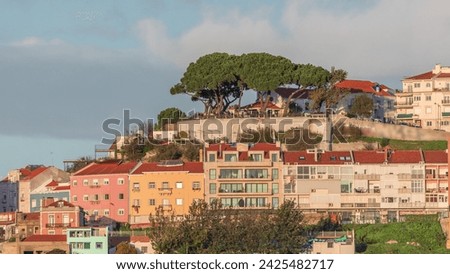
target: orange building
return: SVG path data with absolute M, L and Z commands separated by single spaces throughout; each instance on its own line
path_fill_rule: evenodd
M 184 163 L 178 160 L 171 160 L 158 163 L 141 163 L 130 175 L 130 197 L 129 220 L 131 225 L 145 225 L 149 224 L 149 218 L 150 214 L 154 215 L 159 208 L 165 213 L 180 216 L 187 214 L 190 206 L 194 200 L 204 199 L 204 182 L 203 163 L 199 162 L 188 162 Z

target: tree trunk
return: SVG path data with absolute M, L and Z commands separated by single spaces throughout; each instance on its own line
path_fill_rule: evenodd
M 284 101 L 285 105 L 284 103 L 283 110 L 283 117 L 286 117 L 288 113 L 289 106 L 291 102 L 293 97 L 301 91 L 300 87 L 299 89 L 290 94 L 286 101 Z

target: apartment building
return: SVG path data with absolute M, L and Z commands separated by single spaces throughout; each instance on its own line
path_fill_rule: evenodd
M 203 163 L 199 162 L 187 162 L 185 163 L 180 160 L 169 160 L 158 163 L 140 163 L 134 171 L 130 175 L 130 206 L 129 210 L 130 214 L 130 225 L 149 225 L 149 215 L 155 215 L 157 211 L 161 211 L 165 214 L 172 214 L 178 216 L 183 216 L 189 212 L 189 207 L 194 200 L 204 199 L 204 180 Z
M 221 143 L 219 144 L 206 144 L 204 153 L 205 189 L 205 200 L 208 202 L 218 199 L 225 206 L 230 206 L 240 208 L 276 208 L 280 205 L 281 199 L 280 185 L 283 163 L 281 157 L 281 150 L 279 144 L 262 143 L 250 144 L 239 143 L 235 144 L 229 144 Z
M 15 212 L 17 209 L 18 204 L 17 201 L 18 186 L 17 182 L 10 181 L 7 177 L 0 181 L 0 212 Z
M 401 220 L 403 215 L 411 214 L 442 213 L 448 211 L 448 178 L 445 163 L 435 163 L 441 161 L 448 156 L 445 151 L 436 152 L 412 151 L 395 151 L 388 149 L 382 151 L 327 151 L 313 150 L 294 152 L 285 152 L 285 163 L 283 175 L 283 197 L 297 202 L 305 213 L 335 213 L 344 222 L 366 223 L 385 222 Z M 438 190 L 440 185 L 442 192 L 435 197 L 425 191 Z M 433 175 L 433 169 L 435 174 L 441 174 L 441 178 L 430 177 L 426 179 L 426 171 Z
M 84 225 L 84 219 L 83 212 L 79 207 L 72 204 L 66 201 L 62 200 L 58 200 L 46 199 L 40 212 L 40 235 L 66 235 L 67 229 L 71 227 L 79 227 Z
M 397 93 L 396 98 L 397 120 L 424 128 L 450 131 L 450 67 L 438 64 L 430 71 L 402 79 L 403 92 Z
M 47 184 L 43 184 L 30 192 L 30 203 L 31 201 L 30 210 L 32 212 L 37 212 L 41 211 L 41 207 L 45 205 L 43 202 L 49 199 L 53 201 L 59 200 L 63 200 L 69 202 L 70 202 L 70 181 L 60 182 L 53 180 Z
M 69 254 L 108 254 L 108 244 L 109 236 L 108 227 L 80 227 L 76 228 L 67 228 L 67 243 L 69 247 Z
M 134 162 L 105 161 L 105 162 L 92 163 L 75 173 L 70 177 L 71 184 L 71 203 L 85 209 L 87 224 L 96 225 L 111 225 L 115 223 L 127 223 L 129 214 L 129 174 L 137 164 Z
M 58 183 L 63 183 L 69 181 L 69 174 L 66 172 L 55 167 L 35 166 L 30 166 L 26 168 L 18 170 L 19 175 L 18 182 L 18 193 L 19 197 L 18 206 L 18 211 L 26 213 L 31 212 L 31 208 L 37 206 L 34 204 L 32 204 L 31 197 L 31 193 L 42 186 L 44 186 L 54 181 Z

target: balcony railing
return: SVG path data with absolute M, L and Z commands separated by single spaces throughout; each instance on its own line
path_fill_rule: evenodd
M 100 185 L 89 185 L 89 188 L 100 188 Z

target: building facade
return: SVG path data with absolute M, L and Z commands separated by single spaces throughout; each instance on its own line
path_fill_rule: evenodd
M 77 228 L 67 228 L 67 243 L 69 247 L 69 254 L 108 254 L 108 242 L 109 236 L 108 227 L 81 227 Z
M 397 120 L 409 124 L 424 128 L 431 129 L 450 131 L 450 68 L 438 64 L 430 71 L 406 78 L 402 80 L 403 92 L 396 93 L 396 104 Z
M 66 235 L 67 229 L 73 227 L 79 227 L 84 225 L 84 219 L 83 212 L 79 207 L 72 204 L 66 201 L 62 200 L 57 200 L 55 201 L 48 199 L 44 200 L 44 204 L 40 212 L 40 234 L 45 235 Z
M 402 219 L 403 215 L 414 214 L 423 214 L 444 213 L 448 211 L 448 184 L 447 167 L 443 164 L 436 163 L 447 157 L 447 153 L 443 151 L 436 152 L 412 151 L 394 151 L 387 149 L 383 151 L 346 151 L 326 152 L 315 150 L 285 153 L 285 163 L 283 175 L 284 186 L 283 191 L 284 199 L 290 199 L 296 201 L 302 210 L 307 213 L 335 213 L 345 223 L 362 223 L 389 222 Z M 426 180 L 426 171 L 433 175 L 433 169 L 439 178 L 430 177 Z M 431 197 L 431 191 L 437 191 L 443 191 Z
M 129 174 L 136 165 L 135 161 L 126 163 L 114 161 L 93 163 L 78 171 L 70 177 L 71 185 L 71 203 L 85 209 L 87 224 L 98 225 L 111 225 L 115 223 L 127 223 L 129 214 Z
M 1 181 L 0 182 L 0 212 L 14 212 L 17 210 L 18 204 L 17 200 L 18 186 L 17 182 L 13 182 L 11 181 L 7 178 L 6 178 Z
M 238 208 L 251 208 L 255 209 L 270 208 L 277 208 L 282 203 L 280 188 L 282 169 L 283 163 L 281 157 L 281 149 L 279 144 L 260 143 L 254 144 L 245 144 L 243 143 L 231 144 L 220 143 L 222 144 L 206 144 L 205 149 L 204 161 L 205 183 L 205 201 L 210 202 L 215 200 L 219 200 L 223 206 L 230 206 Z
M 41 207 L 44 206 L 43 201 L 50 199 L 55 201 L 58 200 L 62 200 L 70 202 L 70 181 L 60 183 L 54 180 L 49 183 L 45 185 L 40 186 L 31 192 L 30 197 L 30 212 L 37 212 L 41 211 Z
M 133 172 L 130 176 L 130 209 L 130 225 L 149 224 L 149 215 L 155 215 L 157 211 L 161 211 L 165 214 L 172 214 L 176 216 L 183 216 L 189 212 L 189 207 L 194 200 L 204 199 L 204 182 L 203 163 L 199 162 L 183 162 L 179 160 L 171 160 L 158 163 L 141 163 Z

